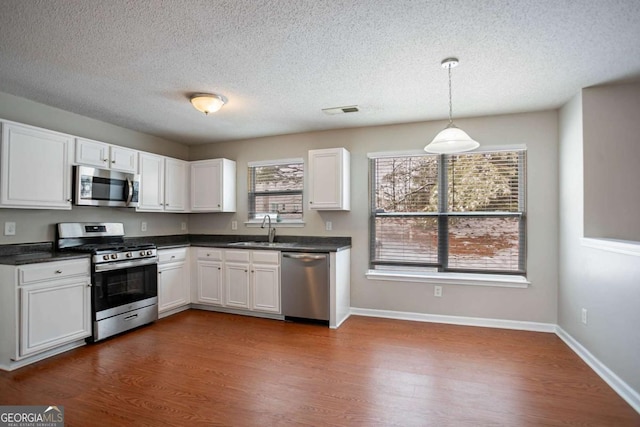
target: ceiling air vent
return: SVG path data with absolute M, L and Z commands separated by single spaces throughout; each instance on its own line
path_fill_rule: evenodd
M 349 113 L 359 112 L 359 108 L 356 104 L 352 106 L 347 106 L 337 107 L 322 109 L 323 112 L 328 115 L 335 115 Z

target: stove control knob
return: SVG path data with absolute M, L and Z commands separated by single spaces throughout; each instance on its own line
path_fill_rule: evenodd
M 146 256 L 147 255 L 151 256 L 153 252 L 151 250 L 147 250 L 146 252 Z
M 103 260 L 109 260 L 109 255 L 103 255 Z
M 118 255 L 114 253 L 115 254 L 111 254 L 111 259 L 117 259 L 118 257 Z
M 138 255 L 143 256 L 145 255 L 145 251 L 140 251 L 140 254 Z
M 134 255 L 130 252 L 129 251 L 126 255 L 127 258 L 132 258 L 133 256 Z

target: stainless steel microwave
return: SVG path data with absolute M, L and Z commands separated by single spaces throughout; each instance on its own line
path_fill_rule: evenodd
M 139 199 L 140 176 L 136 174 L 126 173 L 83 166 L 74 166 L 74 205 L 91 206 L 128 207 L 137 207 Z

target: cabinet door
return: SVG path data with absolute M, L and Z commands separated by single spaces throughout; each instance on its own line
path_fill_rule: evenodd
M 177 159 L 166 158 L 165 163 L 165 190 L 164 205 L 165 211 L 181 212 L 186 210 L 187 204 L 186 205 L 188 191 L 187 188 L 187 183 L 188 163 Z
M 348 151 L 343 148 L 335 149 L 309 150 L 309 186 L 310 190 L 309 203 L 309 208 L 315 210 L 349 210 L 350 206 L 349 187 L 350 183 L 349 176 L 349 166 L 350 156 Z
M 192 162 L 190 166 L 191 170 L 191 211 L 200 211 L 217 212 L 222 211 L 222 162 L 218 159 L 204 161 Z
M 5 207 L 48 209 L 71 209 L 71 157 L 73 140 L 71 136 L 23 125 L 6 122 L 2 124 L 1 171 L 0 203 Z
M 76 138 L 75 153 L 75 162 L 79 164 L 98 167 L 99 168 L 109 168 L 109 145 L 105 143 L 80 138 Z
M 188 282 L 186 274 L 186 264 L 183 262 L 164 265 L 159 266 L 158 271 L 158 311 L 161 312 L 188 304 L 190 302 Z
M 37 285 L 20 286 L 20 355 L 23 356 L 40 352 L 61 345 L 91 336 L 91 318 L 90 301 L 91 287 L 88 277 L 72 281 L 48 283 L 44 283 Z
M 248 298 L 249 294 L 249 264 L 231 263 L 226 262 L 224 267 L 225 277 L 225 305 L 229 307 L 242 308 L 249 309 L 249 302 Z
M 198 302 L 208 304 L 219 305 L 223 305 L 224 301 L 222 296 L 223 294 L 223 285 L 222 262 L 208 261 L 199 261 L 197 263 L 197 294 Z
M 140 153 L 139 158 L 140 185 L 139 198 L 139 205 L 137 210 L 142 211 L 164 211 L 164 157 L 147 153 Z
M 138 153 L 136 150 L 115 146 L 110 146 L 110 163 L 109 167 L 114 170 L 133 173 L 137 173 L 138 167 Z
M 251 269 L 251 285 L 253 298 L 251 308 L 252 310 L 276 313 L 280 313 L 280 273 L 279 266 L 254 264 Z

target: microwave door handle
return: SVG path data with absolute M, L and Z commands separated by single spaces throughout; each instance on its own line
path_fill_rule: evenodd
M 128 187 L 128 194 L 125 206 L 129 206 L 133 197 L 133 185 L 132 180 L 131 180 L 127 177 L 126 179 Z

